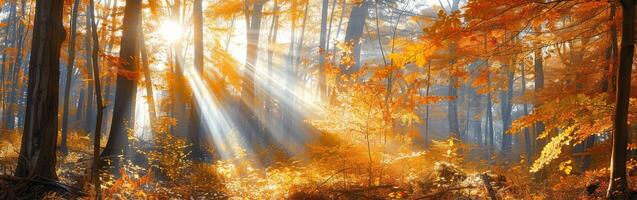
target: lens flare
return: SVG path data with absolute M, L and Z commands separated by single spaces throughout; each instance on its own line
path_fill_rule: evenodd
M 162 40 L 172 43 L 176 42 L 182 39 L 183 35 L 183 30 L 180 24 L 174 21 L 170 20 L 165 20 L 167 21 L 163 21 L 159 28 L 158 27 L 157 32 Z

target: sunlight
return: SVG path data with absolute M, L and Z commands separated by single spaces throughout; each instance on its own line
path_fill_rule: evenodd
M 168 42 L 173 43 L 182 39 L 183 35 L 183 29 L 180 24 L 172 20 L 166 20 L 161 23 L 161 24 L 157 31 L 161 38 L 162 39 Z
M 3 31 L 0 48 L 3 65 L 0 75 L 0 199 L 420 199 L 635 199 L 637 158 L 630 131 L 637 122 L 632 92 L 633 44 L 637 29 L 634 25 L 637 1 L 557 1 L 431 0 L 307 0 L 129 1 L 117 0 L 95 1 L 0 0 L 0 27 Z
M 205 127 L 212 136 L 212 140 L 220 155 L 224 159 L 228 159 L 233 157 L 240 153 L 243 150 L 249 151 L 250 150 L 244 142 L 237 131 L 233 129 L 232 120 L 226 113 L 220 105 L 218 101 L 209 90 L 198 73 L 194 68 L 188 68 L 185 72 L 186 79 L 193 90 L 193 95 L 204 121 Z
M 135 113 L 134 136 L 144 139 L 150 139 L 151 137 L 150 117 L 148 112 L 149 106 L 146 96 L 146 91 L 144 87 L 138 87 L 137 92 L 135 104 Z

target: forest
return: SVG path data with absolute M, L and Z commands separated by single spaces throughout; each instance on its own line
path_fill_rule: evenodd
M 636 0 L 0 0 L 0 199 L 280 199 L 303 200 L 342 199 L 608 199 L 637 199 L 637 84 L 630 81 L 635 74 Z

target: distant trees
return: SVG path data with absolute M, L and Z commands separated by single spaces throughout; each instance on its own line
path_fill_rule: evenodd
M 56 144 L 58 133 L 57 115 L 58 111 L 59 68 L 60 48 L 66 34 L 62 22 L 64 0 L 37 0 L 36 5 L 36 10 L 29 66 L 29 79 L 27 95 L 26 115 L 20 150 L 20 155 L 15 175 L 21 177 L 35 176 L 53 180 L 57 179 L 55 168 L 56 160 Z
M 8 130 L 24 126 L 16 175 L 21 177 L 38 176 L 55 180 L 55 159 L 58 127 L 61 123 L 60 151 L 67 152 L 67 136 L 73 128 L 71 120 L 97 116 L 94 143 L 95 157 L 99 157 L 103 107 L 100 78 L 116 77 L 112 125 L 101 159 L 111 159 L 116 169 L 129 146 L 128 135 L 134 130 L 137 81 L 143 75 L 152 129 L 161 126 L 188 141 L 192 160 L 204 161 L 202 118 L 209 121 L 234 119 L 236 127 L 224 127 L 217 130 L 238 129 L 255 151 L 263 150 L 271 131 L 280 131 L 279 139 L 285 141 L 300 132 L 311 136 L 312 130 L 304 130 L 303 96 L 308 88 L 326 104 L 318 106 L 336 119 L 320 129 L 335 132 L 351 132 L 350 118 L 358 117 L 356 127 L 367 144 L 369 185 L 373 185 L 372 176 L 383 177 L 384 164 L 371 158 L 382 158 L 387 146 L 387 136 L 394 132 L 422 140 L 429 150 L 438 143 L 429 140 L 450 136 L 478 146 L 482 159 L 500 155 L 511 164 L 518 155 L 526 157 L 528 171 L 539 174 L 535 180 L 541 180 L 548 169 L 578 159 L 578 170 L 583 171 L 601 162 L 592 162 L 592 147 L 612 144 L 608 198 L 623 199 L 628 198 L 627 151 L 629 140 L 631 76 L 633 68 L 635 1 L 561 1 L 457 0 L 439 1 L 439 5 L 421 4 L 426 11 L 415 13 L 398 8 L 402 1 L 342 0 L 236 0 L 220 1 L 204 13 L 204 0 L 163 2 L 150 0 L 151 17 L 145 27 L 141 16 L 147 13 L 141 0 L 127 0 L 121 23 L 116 1 L 110 1 L 104 17 L 95 17 L 93 0 L 87 8 L 86 54 L 81 53 L 82 30 L 77 24 L 82 0 L 72 0 L 66 79 L 59 85 L 61 44 L 66 36 L 63 29 L 63 2 L 59 0 L 37 1 L 31 49 L 21 47 L 30 43 L 24 37 L 29 35 L 27 0 L 5 3 L 2 43 L 0 96 L 3 128 Z M 156 48 L 156 39 L 146 39 L 143 27 L 154 28 L 158 8 L 171 11 L 167 17 L 180 24 L 192 21 L 192 34 L 164 49 Z M 245 63 L 239 65 L 228 48 L 235 32 L 228 30 L 205 34 L 222 28 L 214 22 L 206 22 L 208 16 L 245 20 Z M 200 108 L 205 102 L 195 102 L 195 87 L 188 82 L 189 64 L 201 78 L 196 84 L 209 84 L 212 99 L 238 104 L 238 111 L 210 117 L 210 109 L 231 110 L 224 108 Z M 155 91 L 151 74 L 153 66 L 165 64 L 166 90 Z M 30 56 L 27 92 L 20 85 L 25 68 L 21 62 L 26 55 Z M 79 70 L 93 86 L 73 87 L 81 78 L 73 74 Z M 369 6 L 375 6 L 375 27 L 366 27 L 371 14 Z M 59 91 L 63 91 L 62 112 L 58 117 Z M 395 25 L 407 16 L 412 19 L 404 26 Z M 106 80 L 106 98 L 114 81 Z M 119 57 L 109 55 L 111 49 L 119 49 Z M 98 61 L 101 56 L 106 57 L 110 65 Z M 70 116 L 74 107 L 79 107 L 76 117 Z M 157 52 L 167 53 L 167 57 L 154 57 Z M 99 43 L 105 44 L 104 52 L 100 52 Z M 434 117 L 445 123 L 431 123 Z M 336 109 L 338 102 L 348 106 Z M 347 25 L 341 33 L 341 24 L 346 21 Z M 621 29 L 621 48 L 617 38 Z M 233 72 L 243 68 L 242 76 Z M 259 53 L 268 57 L 261 62 Z M 318 59 L 305 59 L 310 54 Z M 355 111 L 356 116 L 343 115 Z

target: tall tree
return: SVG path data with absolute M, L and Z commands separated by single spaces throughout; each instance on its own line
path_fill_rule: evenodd
M 274 7 L 273 12 L 274 14 L 272 18 L 270 33 L 268 35 L 267 65 L 268 69 L 268 75 L 267 84 L 272 85 L 273 70 L 275 50 L 275 47 L 277 40 L 279 28 L 279 7 L 278 0 L 273 0 Z M 266 98 L 265 104 L 266 120 L 272 120 L 272 112 L 273 102 L 270 98 Z M 269 97 L 273 96 L 273 91 L 271 87 L 267 87 L 266 89 Z
M 144 29 L 139 27 L 139 45 L 138 47 L 140 52 L 141 60 L 141 65 L 144 78 L 144 84 L 146 91 L 146 98 L 148 106 L 149 114 L 150 121 L 151 133 L 155 133 L 154 132 L 153 128 L 157 118 L 157 114 L 155 101 L 154 97 L 153 84 L 150 71 L 148 53 L 146 47 L 144 35 Z M 143 15 L 140 19 L 140 26 L 144 27 L 143 26 L 144 22 L 143 21 Z
M 36 5 L 36 10 L 29 68 L 29 76 L 26 114 L 19 159 L 15 174 L 20 177 L 35 176 L 53 180 L 57 179 L 55 168 L 56 158 L 57 126 L 59 78 L 59 66 L 60 48 L 65 36 L 62 20 L 64 0 L 37 0 Z
M 319 44 L 319 61 L 318 65 L 319 69 L 319 76 L 318 80 L 319 94 L 322 98 L 326 98 L 325 66 L 327 42 L 328 38 L 327 37 L 327 25 L 329 0 L 322 0 L 321 15 L 321 22 Z
M 460 134 L 458 116 L 458 100 L 459 98 L 457 86 L 459 81 L 457 76 L 452 73 L 449 73 L 450 77 L 449 76 L 448 95 L 453 98 L 448 102 L 448 106 L 447 119 L 449 123 L 449 128 L 450 136 L 458 139 L 462 139 Z M 459 66 L 456 65 L 456 61 L 452 58 L 455 57 L 456 45 L 453 41 L 449 45 L 448 53 L 452 59 L 449 63 L 453 71 L 457 71 Z M 453 3 L 449 9 L 449 14 L 455 12 L 459 9 L 458 6 L 460 0 L 454 0 Z M 441 3 L 441 7 L 445 8 L 444 7 Z
M 60 149 L 65 155 L 68 151 L 67 142 L 69 110 L 69 105 L 70 97 L 72 82 L 73 68 L 75 61 L 75 47 L 77 32 L 77 22 L 80 0 L 75 0 L 73 6 L 72 14 L 71 19 L 71 28 L 70 26 L 71 36 L 68 48 L 68 60 L 66 72 L 65 91 L 63 103 L 63 111 L 61 141 Z
M 544 88 L 544 75 L 543 48 L 536 44 L 535 43 L 533 52 L 534 62 L 533 60 L 534 66 L 534 91 L 536 94 Z M 543 122 L 539 122 L 535 124 L 533 136 L 538 136 L 544 132 L 545 126 Z M 540 141 L 534 140 L 535 146 L 534 151 L 538 151 L 539 149 L 544 148 Z M 541 107 L 541 103 L 537 103 L 532 106 L 535 108 Z M 536 32 L 542 31 L 542 27 L 535 27 Z M 535 155 L 539 152 L 534 152 Z M 539 100 L 535 102 L 540 102 Z
M 99 51 L 99 39 L 97 31 L 97 27 L 95 17 L 95 4 L 94 0 L 89 0 L 89 4 L 87 9 L 88 15 L 88 31 L 92 39 L 91 46 L 91 60 L 93 83 L 95 89 L 96 111 L 96 116 L 93 143 L 93 165 L 91 173 L 92 180 L 95 190 L 96 199 L 101 199 L 101 184 L 99 176 L 100 162 L 100 153 L 101 143 L 100 143 L 104 110 L 104 106 L 102 100 L 101 84 L 100 80 L 99 59 L 98 55 Z
M 120 53 L 119 57 L 121 66 L 117 66 L 117 71 L 116 82 L 117 80 L 115 99 L 113 110 L 112 126 L 106 146 L 101 155 L 102 159 L 111 159 L 113 167 L 119 167 L 118 159 L 117 157 L 125 155 L 126 150 L 128 147 L 128 131 L 134 129 L 134 114 L 137 85 L 136 77 L 138 52 L 136 47 L 138 38 L 138 31 L 141 13 L 141 0 L 126 0 L 124 12 L 121 43 L 120 48 Z
M 257 132 L 260 129 L 258 125 L 258 120 L 254 110 L 251 110 L 250 105 L 255 105 L 255 86 L 256 66 L 258 57 L 258 53 L 263 5 L 264 1 L 260 0 L 252 2 L 245 0 L 245 10 L 247 30 L 247 36 L 246 60 L 244 70 L 244 78 L 242 84 L 242 89 L 241 94 L 243 102 L 240 103 L 239 111 L 246 121 L 247 119 L 246 125 L 243 126 L 243 131 L 249 138 L 252 142 L 256 142 Z
M 612 150 L 610 168 L 611 172 L 607 197 L 611 199 L 629 199 L 628 188 L 628 183 L 626 175 L 627 147 L 629 131 L 627 121 L 628 116 L 632 69 L 634 53 L 635 15 L 635 7 L 636 1 L 632 0 L 621 0 L 621 5 L 623 12 L 621 41 L 619 65 L 617 75 L 616 103 L 614 115 L 612 145 Z
M 203 36 L 203 15 L 202 0 L 195 0 L 193 5 L 194 39 L 194 62 L 195 68 L 198 73 L 203 76 L 204 61 Z M 202 152 L 200 148 L 201 144 L 200 143 L 201 125 L 200 116 L 197 104 L 193 96 L 192 103 L 190 121 L 191 123 L 189 132 L 190 134 L 190 140 L 192 144 L 192 149 L 191 154 L 196 161 L 202 157 Z

